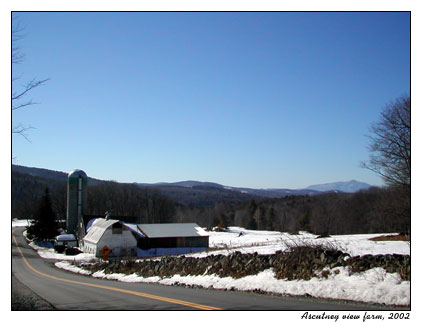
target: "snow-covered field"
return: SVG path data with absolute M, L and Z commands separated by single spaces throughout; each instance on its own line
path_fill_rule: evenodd
M 301 231 L 299 235 L 294 235 L 272 231 L 255 231 L 237 227 L 229 227 L 229 232 L 211 232 L 209 242 L 210 248 L 221 248 L 220 250 L 208 252 L 210 254 L 228 254 L 232 252 L 237 251 L 248 253 L 258 252 L 260 254 L 273 254 L 279 250 L 285 250 L 289 244 L 302 243 L 321 244 L 323 243 L 335 246 L 336 248 L 353 256 L 369 254 L 373 255 L 380 254 L 410 254 L 410 243 L 401 241 L 394 242 L 390 241 L 380 242 L 369 241 L 370 238 L 388 234 L 339 235 L 327 238 L 317 239 L 315 235 Z M 193 256 L 206 256 L 207 252 L 202 254 Z
M 301 280 L 289 281 L 276 279 L 271 268 L 256 275 L 236 279 L 229 277 L 221 278 L 215 275 L 187 276 L 176 275 L 170 278 L 151 277 L 147 278 L 140 277 L 135 274 L 130 275 L 118 274 L 104 274 L 104 272 L 97 272 L 91 275 L 97 278 L 115 279 L 124 282 L 138 282 L 157 283 L 169 285 L 176 284 L 196 285 L 221 289 L 254 290 L 258 289 L 267 292 L 292 295 L 309 295 L 320 298 L 350 300 L 391 305 L 410 305 L 410 282 L 401 280 L 399 273 L 389 274 L 382 268 L 376 268 L 357 274 L 349 275 L 347 268 L 337 268 L 337 274 L 331 274 L 326 278 L 314 278 L 308 281 Z M 410 243 L 401 241 L 391 241 L 375 242 L 368 239 L 384 234 L 334 236 L 318 240 L 315 235 L 303 232 L 298 235 L 269 231 L 254 231 L 232 226 L 227 232 L 210 232 L 210 250 L 203 252 L 189 255 L 189 256 L 202 257 L 212 254 L 229 254 L 234 251 L 238 251 L 246 253 L 255 252 L 262 254 L 272 254 L 279 250 L 285 249 L 288 244 L 308 243 L 328 243 L 353 256 L 368 254 L 410 254 Z M 41 257 L 57 259 L 56 267 L 83 274 L 92 274 L 71 264 L 73 260 L 84 262 L 95 259 L 92 255 L 82 254 L 75 256 L 68 256 L 56 253 L 51 249 L 42 248 L 31 244 L 38 252 Z M 12 225 L 16 226 L 22 224 L 14 221 Z

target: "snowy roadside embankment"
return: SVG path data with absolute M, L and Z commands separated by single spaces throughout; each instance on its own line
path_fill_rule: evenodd
M 87 270 L 82 269 L 68 262 L 57 262 L 56 266 L 76 273 L 88 275 L 97 278 L 116 280 L 123 282 L 133 282 L 156 283 L 167 285 L 183 285 L 226 290 L 255 291 L 260 291 L 278 294 L 297 296 L 309 295 L 319 298 L 356 301 L 389 305 L 398 305 L 405 306 L 410 305 L 410 282 L 401 280 L 398 273 L 387 273 L 383 268 L 376 268 L 360 273 L 349 275 L 347 268 L 340 268 L 336 274 L 331 269 L 328 277 L 314 278 L 310 280 L 295 280 L 291 281 L 276 279 L 272 268 L 256 274 L 236 279 L 231 277 L 220 277 L 216 275 L 186 276 L 175 275 L 168 278 L 161 278 L 157 276 L 149 277 L 140 277 L 136 273 L 128 275 L 124 274 L 105 274 L 103 270 L 93 273 Z

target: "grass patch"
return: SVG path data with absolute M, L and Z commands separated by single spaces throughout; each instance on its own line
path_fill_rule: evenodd
M 384 235 L 376 237 L 371 238 L 368 240 L 375 241 L 410 241 L 410 236 L 407 234 L 400 234 L 398 235 Z

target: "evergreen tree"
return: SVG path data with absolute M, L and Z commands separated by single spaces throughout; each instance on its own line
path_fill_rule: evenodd
M 257 215 L 258 223 L 257 221 L 258 230 L 266 230 L 267 228 L 267 224 L 266 211 L 267 213 L 265 206 L 260 206 L 257 211 Z
M 228 226 L 228 219 L 226 215 L 222 212 L 218 214 L 218 227 L 223 228 L 227 228 Z
M 276 218 L 275 211 L 273 207 L 271 207 L 267 213 L 267 225 L 266 229 L 271 231 L 275 230 L 274 226 L 275 218 Z
M 35 238 L 39 240 L 46 240 L 51 239 L 58 235 L 59 233 L 55 215 L 52 208 L 52 203 L 48 187 L 46 188 L 44 194 L 41 199 L 35 214 L 31 225 L 28 229 L 28 234 L 31 238 Z
M 306 212 L 302 217 L 299 222 L 298 224 L 298 228 L 301 230 L 307 231 L 311 231 L 311 227 L 310 222 L 311 216 L 309 212 Z
M 256 200 L 252 200 L 249 205 L 249 209 L 248 214 L 247 224 L 246 228 L 249 229 L 254 230 L 258 229 L 257 224 L 255 217 L 255 213 L 257 209 L 257 205 L 255 201 Z

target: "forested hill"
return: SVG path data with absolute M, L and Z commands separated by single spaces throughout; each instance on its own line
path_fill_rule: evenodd
M 18 165 L 12 165 L 12 174 L 13 176 L 13 172 L 23 173 L 24 174 L 28 174 L 32 176 L 38 177 L 46 179 L 50 179 L 58 181 L 62 181 L 66 182 L 67 181 L 68 173 L 52 170 L 40 168 L 22 166 Z M 88 184 L 91 185 L 99 184 L 100 183 L 105 181 L 89 177 Z
M 243 193 L 239 191 L 227 189 L 217 184 L 196 182 L 191 184 L 175 183 L 145 184 L 131 183 L 133 184 L 115 182 L 97 179 L 89 177 L 88 186 L 104 185 L 106 183 L 115 187 L 122 185 L 126 186 L 131 185 L 136 186 L 140 189 L 153 191 L 162 195 L 170 199 L 177 204 L 197 206 L 210 206 L 219 203 L 235 203 L 254 199 L 258 200 L 263 198 L 252 193 Z M 12 185 L 18 186 L 13 189 L 15 191 L 22 182 L 37 181 L 40 187 L 40 192 L 47 185 L 57 186 L 61 183 L 65 184 L 67 179 L 68 174 L 63 172 L 22 166 L 12 165 Z M 29 176 L 23 180 L 23 175 Z

